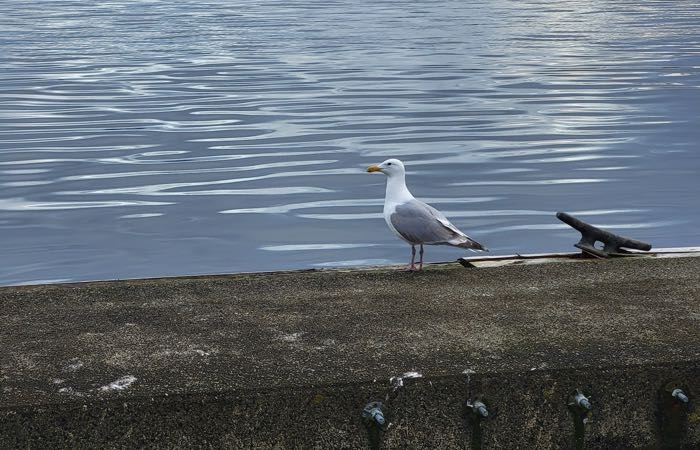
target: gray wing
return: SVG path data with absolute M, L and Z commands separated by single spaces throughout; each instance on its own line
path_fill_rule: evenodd
M 408 241 L 412 243 L 423 243 L 430 244 L 445 243 L 449 240 L 457 238 L 461 235 L 457 229 L 446 225 L 447 224 L 451 225 L 444 215 L 434 208 L 418 200 L 414 199 L 397 207 L 395 212 L 390 217 L 391 222 L 395 229 L 400 234 Z

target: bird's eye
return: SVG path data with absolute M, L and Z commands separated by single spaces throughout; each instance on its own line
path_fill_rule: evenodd
M 392 165 L 392 163 L 390 162 L 388 163 L 386 164 L 388 165 Z

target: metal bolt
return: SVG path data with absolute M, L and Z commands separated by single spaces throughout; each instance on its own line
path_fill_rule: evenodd
M 468 401 L 467 406 L 471 408 L 474 414 L 478 415 L 479 416 L 484 419 L 488 417 L 489 413 L 487 408 L 485 404 L 479 400 L 475 400 L 473 403 L 469 402 Z
M 675 388 L 671 393 L 672 397 L 676 398 L 679 401 L 683 403 L 688 403 L 689 401 L 688 397 L 687 396 L 683 391 L 683 390 L 679 388 Z
M 392 385 L 394 393 L 400 389 L 404 386 L 403 378 L 401 376 L 397 376 L 395 377 L 391 377 L 390 380 L 390 384 Z
M 385 419 L 383 411 L 383 406 L 381 402 L 372 402 L 367 404 L 363 410 L 362 415 L 364 419 L 382 426 L 385 424 Z
M 574 403 L 579 407 L 586 410 L 590 410 L 592 407 L 589 400 L 588 399 L 581 391 L 577 391 L 575 395 L 574 396 Z

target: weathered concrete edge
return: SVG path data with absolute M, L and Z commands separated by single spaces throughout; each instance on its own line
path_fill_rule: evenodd
M 46 287 L 79 287 L 87 285 L 129 282 L 187 281 L 229 279 L 239 277 L 273 276 L 271 275 L 289 276 L 312 273 L 365 273 L 391 271 L 404 268 L 402 264 L 395 265 L 374 265 L 343 267 L 329 267 L 283 270 L 222 273 L 192 274 L 166 276 L 85 280 L 50 283 L 15 284 L 1 285 L 0 289 L 28 289 Z M 579 252 L 561 252 L 559 253 L 546 253 L 464 257 L 449 261 L 430 262 L 424 264 L 425 270 L 434 270 L 453 269 L 457 263 L 467 269 L 478 269 L 500 267 L 511 265 L 576 263 L 594 263 L 595 258 L 585 257 Z M 700 257 L 700 247 L 684 247 L 679 249 L 669 248 L 661 253 L 649 252 L 649 254 L 633 252 L 628 256 L 621 258 L 650 259 L 677 258 L 695 258 Z
M 203 446 L 245 448 L 376 448 L 373 438 L 380 439 L 382 448 L 416 448 L 427 445 L 443 448 L 473 448 L 476 438 L 487 448 L 574 448 L 576 435 L 572 416 L 566 406 L 567 398 L 575 388 L 583 390 L 593 403 L 592 422 L 585 426 L 583 437 L 587 448 L 696 448 L 700 443 L 700 415 L 694 410 L 680 412 L 668 409 L 663 388 L 670 381 L 674 381 L 691 395 L 700 391 L 699 361 L 676 364 L 548 370 L 522 372 L 473 373 L 409 379 L 397 392 L 387 383 L 359 383 L 271 389 L 267 391 L 241 389 L 233 391 L 155 397 L 127 398 L 48 405 L 32 408 L 0 409 L 0 447 L 38 448 L 50 443 L 53 448 L 126 448 L 140 446 L 155 448 L 191 448 Z M 389 426 L 377 434 L 362 421 L 361 410 L 368 401 L 383 401 Z M 488 421 L 477 424 L 465 404 L 476 397 L 485 401 L 492 415 Z
M 100 405 L 127 400 L 135 402 L 152 402 L 156 399 L 176 399 L 217 397 L 230 394 L 247 395 L 263 392 L 283 396 L 292 391 L 303 391 L 343 389 L 352 389 L 367 387 L 381 393 L 392 390 L 392 377 L 387 379 L 359 379 L 353 382 L 294 384 L 266 387 L 268 388 L 238 386 L 217 390 L 206 390 L 191 392 L 180 392 L 172 394 L 140 395 L 132 395 L 125 392 L 115 392 L 103 397 L 67 397 L 62 401 L 51 401 L 33 404 L 0 405 L 0 411 L 31 411 L 37 408 L 79 405 Z M 408 383 L 439 382 L 447 380 L 463 379 L 467 381 L 473 378 L 511 378 L 544 375 L 555 379 L 559 373 L 610 371 L 618 372 L 648 370 L 670 370 L 678 368 L 696 368 L 700 377 L 700 359 L 672 359 L 645 363 L 620 364 L 612 365 L 582 364 L 574 367 L 534 368 L 527 370 L 466 370 L 461 372 L 425 374 L 421 372 L 411 371 L 406 372 L 414 375 L 407 377 Z

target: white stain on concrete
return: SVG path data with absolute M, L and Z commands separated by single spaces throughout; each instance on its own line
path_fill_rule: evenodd
M 280 337 L 281 340 L 285 342 L 295 342 L 299 341 L 304 333 L 300 332 L 294 332 L 296 333 L 282 334 Z
M 389 381 L 394 388 L 396 390 L 404 386 L 404 380 L 418 378 L 422 378 L 422 374 L 418 372 L 414 371 L 410 371 L 398 376 L 391 377 Z
M 202 349 L 196 348 L 189 348 L 185 350 L 179 350 L 167 349 L 154 354 L 156 356 L 188 356 L 195 355 L 203 357 L 214 355 L 219 353 L 219 350 L 215 348 Z
M 61 394 L 68 395 L 76 397 L 82 397 L 85 395 L 71 387 L 63 387 L 57 391 Z
M 412 371 L 411 372 L 407 372 L 402 375 L 401 378 L 406 379 L 418 378 L 422 378 L 422 374 L 418 372 Z
M 65 371 L 74 372 L 80 369 L 84 366 L 84 363 L 77 358 L 73 358 L 70 363 L 66 366 L 64 368 Z
M 131 384 L 135 382 L 137 378 L 131 375 L 127 375 L 112 382 L 107 385 L 100 387 L 99 390 L 104 392 L 115 391 L 120 391 L 129 388 Z

